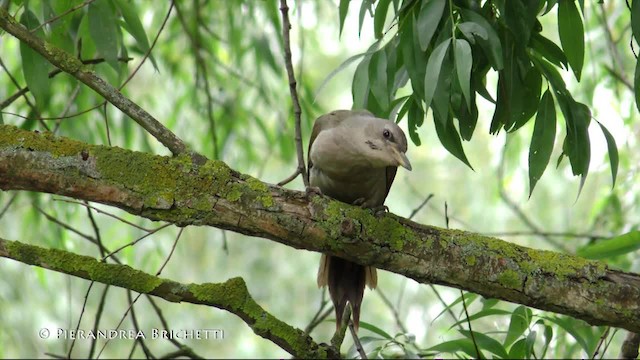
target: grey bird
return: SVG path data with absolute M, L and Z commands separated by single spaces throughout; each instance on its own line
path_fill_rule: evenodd
M 315 120 L 309 144 L 308 166 L 310 186 L 319 189 L 322 194 L 343 202 L 368 208 L 379 209 L 384 208 L 384 203 L 396 174 L 399 165 L 411 171 L 411 164 L 405 154 L 407 150 L 406 136 L 399 126 L 392 121 L 376 117 L 368 111 L 337 110 L 319 117 Z M 322 254 L 317 280 L 319 287 L 327 286 L 336 311 L 336 329 L 339 330 L 346 304 L 351 304 L 353 322 L 356 332 L 359 327 L 360 309 L 366 284 L 373 290 L 377 284 L 377 273 L 374 267 L 364 266 L 333 256 Z

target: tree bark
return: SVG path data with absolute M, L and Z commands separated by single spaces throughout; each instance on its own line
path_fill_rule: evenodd
M 273 240 L 293 247 L 335 255 L 363 265 L 370 265 L 406 276 L 419 282 L 441 284 L 474 292 L 488 298 L 495 298 L 576 317 L 594 325 L 609 325 L 640 333 L 640 275 L 610 269 L 606 264 L 569 255 L 519 246 L 494 238 L 457 230 L 450 230 L 419 224 L 392 214 L 377 216 L 370 211 L 319 196 L 308 199 L 304 193 L 274 186 L 233 170 L 221 161 L 210 161 L 198 166 L 187 154 L 172 158 L 108 147 L 91 145 L 45 133 L 29 132 L 4 124 L 0 129 L 0 190 L 25 190 L 50 193 L 116 206 L 138 216 L 183 226 L 192 225 L 207 225 Z

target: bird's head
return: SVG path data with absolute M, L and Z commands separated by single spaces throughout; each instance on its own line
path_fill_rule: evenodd
M 363 135 L 363 139 L 353 139 L 362 141 L 361 145 L 365 156 L 376 166 L 402 166 L 408 170 L 412 170 L 411 164 L 405 153 L 407 150 L 407 140 L 405 134 L 397 124 L 392 121 L 371 117 L 363 117 L 361 121 L 364 130 Z

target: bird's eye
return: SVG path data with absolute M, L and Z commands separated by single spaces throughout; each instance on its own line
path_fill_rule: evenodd
M 391 134 L 389 130 L 384 128 L 383 133 L 384 138 L 385 138 L 389 139 L 391 136 Z

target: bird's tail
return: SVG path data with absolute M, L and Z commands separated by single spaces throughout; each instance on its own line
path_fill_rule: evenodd
M 360 307 L 362 302 L 365 286 L 369 286 L 370 289 L 374 289 L 377 285 L 377 273 L 374 267 L 360 265 L 334 256 L 330 256 L 323 254 L 320 263 L 317 281 L 319 287 L 328 286 L 330 295 L 335 308 L 336 316 L 336 329 L 339 330 L 343 315 L 347 302 L 351 304 L 353 321 L 356 332 L 359 327 L 359 323 Z

